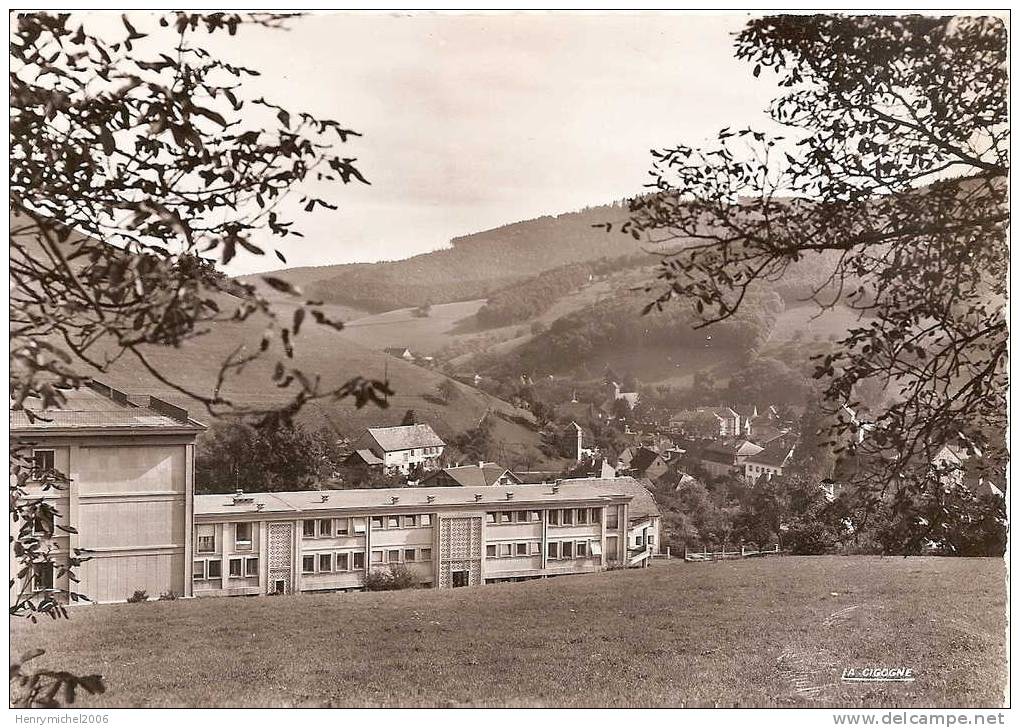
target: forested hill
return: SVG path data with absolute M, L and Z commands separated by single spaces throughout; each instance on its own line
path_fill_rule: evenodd
M 442 303 L 482 298 L 523 279 L 566 264 L 630 255 L 642 249 L 638 241 L 617 232 L 607 233 L 593 225 L 609 222 L 619 223 L 629 217 L 626 203 L 590 207 L 582 211 L 537 218 L 454 239 L 451 247 L 399 261 L 322 267 L 301 270 L 306 293 L 329 302 L 375 312 L 421 305 L 426 302 Z

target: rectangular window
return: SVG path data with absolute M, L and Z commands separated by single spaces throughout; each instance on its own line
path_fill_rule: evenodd
M 637 547 L 643 546 L 643 536 L 639 535 L 637 535 L 635 540 L 636 544 Z
M 408 549 L 404 549 L 404 562 L 414 562 L 416 559 L 416 553 L 415 549 L 412 548 Z
M 486 523 L 491 524 L 495 524 L 497 521 L 497 513 L 493 512 L 486 512 Z
M 618 538 L 615 536 L 606 537 L 606 548 L 607 560 L 613 562 L 618 561 Z
M 502 557 L 510 557 L 512 554 L 512 548 L 513 544 L 507 543 L 499 544 L 499 555 Z
M 379 550 L 373 550 L 371 553 L 371 562 L 374 564 L 379 564 L 383 563 L 383 551 Z
M 547 542 L 547 555 L 549 559 L 557 559 L 559 556 L 559 546 L 558 542 Z
M 328 573 L 333 571 L 333 560 L 331 552 L 326 554 L 319 554 L 318 560 L 319 572 L 323 572 Z
M 583 541 L 576 544 L 576 556 L 579 558 L 583 558 L 587 557 L 587 549 L 588 543 Z
M 384 520 L 382 516 L 373 516 L 371 519 L 372 529 L 382 529 L 384 526 Z
M 655 537 L 654 534 L 649 534 L 647 537 L 647 544 L 650 546 L 654 545 L 655 541 Z
M 239 558 L 231 558 L 229 561 L 229 577 L 242 577 L 243 560 Z
M 541 522 L 541 512 L 536 510 L 529 512 L 529 518 L 530 522 Z
M 355 552 L 353 555 L 353 568 L 356 570 L 364 569 L 365 563 L 365 556 L 364 552 Z
M 303 520 L 303 536 L 307 538 L 314 538 L 316 534 L 316 525 L 314 520 Z
M 573 509 L 564 509 L 562 512 L 562 525 L 573 525 Z
M 551 525 L 559 525 L 559 514 L 558 510 L 547 510 L 548 523 Z
M 314 573 L 315 567 L 315 559 L 314 555 L 306 555 L 302 557 L 302 573 Z
M 431 527 L 431 514 L 422 514 L 420 517 L 420 525 L 424 527 Z
M 400 527 L 400 521 L 399 516 L 392 515 L 387 518 L 387 528 L 391 528 L 391 529 Z
M 527 556 L 528 552 L 528 543 L 515 543 L 515 556 Z
M 193 562 L 193 580 L 205 580 L 205 560 L 197 560 Z
M 51 449 L 39 449 L 33 451 L 33 458 L 32 477 L 36 479 L 42 478 L 51 473 L 55 468 L 55 451 Z
M 214 579 L 221 578 L 222 574 L 222 561 L 218 560 L 209 560 L 207 564 L 207 577 L 210 579 Z
M 33 568 L 33 588 L 35 591 L 50 590 L 54 588 L 54 571 L 53 564 L 42 563 L 40 564 L 35 564 Z
M 259 564 L 258 557 L 249 557 L 245 559 L 245 575 L 248 577 L 258 577 L 258 568 Z
M 573 558 L 573 542 L 563 542 L 561 545 L 561 554 L 562 558 L 566 559 Z
M 353 530 L 355 534 L 364 534 L 366 530 L 366 522 L 365 518 L 359 517 L 352 518 Z
M 503 524 L 507 524 L 512 522 L 512 512 L 508 511 L 500 512 L 500 522 Z
M 403 518 L 404 523 L 403 524 L 405 528 L 417 527 L 418 523 L 418 517 L 414 515 L 408 515 Z
M 421 548 L 420 551 L 420 561 L 431 561 L 432 557 L 432 548 Z
M 615 506 L 609 509 L 607 513 L 606 524 L 607 529 L 619 529 L 619 508 Z
M 196 540 L 197 542 L 196 549 L 198 553 L 215 553 L 215 527 L 211 524 L 201 524 L 196 527 Z
M 494 544 L 488 544 L 486 547 L 486 557 L 497 557 L 497 546 Z
M 387 555 L 387 559 L 388 563 L 400 563 L 400 549 L 389 549 Z
M 540 550 L 541 544 L 538 542 L 531 542 L 530 545 L 530 553 L 532 556 L 540 554 Z
M 598 557 L 602 555 L 602 551 L 601 542 L 597 541 L 592 541 L 590 544 L 590 552 L 593 557 Z
M 600 523 L 602 519 L 602 508 L 592 508 L 590 512 L 591 514 L 590 518 L 590 522 L 594 524 Z
M 319 536 L 328 538 L 333 536 L 333 523 L 332 519 L 320 519 L 319 524 Z
M 349 562 L 349 553 L 338 553 L 336 556 L 336 570 L 340 572 L 350 571 Z
M 588 509 L 582 508 L 577 510 L 577 524 L 586 524 L 588 520 Z
M 350 532 L 350 521 L 346 518 L 342 518 L 340 519 L 336 519 L 335 524 L 335 533 L 339 536 L 347 536 Z
M 518 511 L 516 514 L 516 519 L 518 523 L 527 523 L 529 520 L 528 511 Z
M 235 526 L 235 548 L 238 550 L 250 550 L 252 546 L 252 541 L 253 523 L 237 523 Z

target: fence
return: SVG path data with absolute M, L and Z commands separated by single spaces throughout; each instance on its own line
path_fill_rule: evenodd
M 774 548 L 770 550 L 755 550 L 742 546 L 739 550 L 727 551 L 725 545 L 721 551 L 709 551 L 703 547 L 702 551 L 692 551 L 685 548 L 684 557 L 685 561 L 693 562 L 723 560 L 780 555 L 783 553 L 777 543 Z

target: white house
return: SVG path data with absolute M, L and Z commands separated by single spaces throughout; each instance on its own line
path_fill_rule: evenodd
M 426 423 L 402 426 L 369 428 L 359 441 L 356 449 L 366 449 L 382 460 L 382 466 L 388 470 L 398 470 L 405 475 L 414 467 L 419 465 L 426 469 L 435 469 L 446 444 Z

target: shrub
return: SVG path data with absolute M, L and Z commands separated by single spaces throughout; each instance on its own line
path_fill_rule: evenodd
M 145 590 L 135 590 L 132 596 L 127 599 L 127 603 L 141 603 L 149 600 L 149 596 Z
M 417 578 L 411 570 L 402 564 L 392 564 L 386 569 L 375 569 L 369 572 L 365 580 L 365 588 L 369 591 L 379 591 L 400 590 L 414 588 L 419 584 Z
M 173 601 L 177 600 L 182 596 L 178 593 L 173 591 L 168 591 L 160 594 L 157 601 Z

